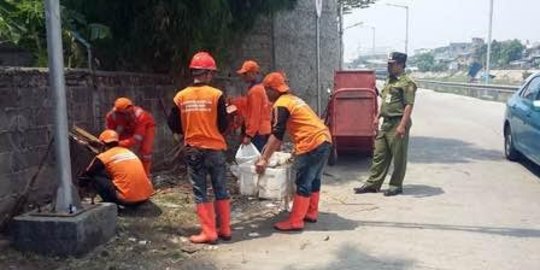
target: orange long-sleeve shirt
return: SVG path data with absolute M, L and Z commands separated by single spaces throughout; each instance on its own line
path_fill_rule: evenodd
M 155 127 L 155 123 L 154 119 L 150 113 L 146 111 L 139 107 L 135 106 L 134 109 L 134 119 L 129 119 L 124 115 L 111 111 L 107 114 L 106 119 L 106 128 L 114 130 L 118 133 L 120 137 L 120 141 L 119 145 L 123 147 L 130 148 L 143 141 L 147 129 Z
M 246 109 L 245 122 L 246 131 L 245 132 L 247 136 L 252 137 L 258 134 L 261 135 L 267 135 L 271 133 L 271 120 L 272 108 L 270 103 L 266 95 L 265 90 L 262 84 L 255 84 L 248 90 L 247 95 Z

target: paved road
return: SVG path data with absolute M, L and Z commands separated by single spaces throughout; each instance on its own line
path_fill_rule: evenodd
M 368 158 L 348 157 L 339 161 L 337 166 L 328 168 L 324 187 L 321 218 L 317 224 L 309 224 L 302 233 L 285 234 L 272 231 L 271 224 L 277 219 L 262 217 L 249 223 L 252 232 L 257 232 L 258 236 L 250 237 L 245 228 L 246 224 L 238 223 L 237 242 L 219 245 L 218 250 L 208 253 L 213 257 L 193 261 L 191 265 L 214 269 L 540 269 L 540 194 L 539 169 L 532 165 L 508 162 L 503 157 L 502 124 L 505 104 L 483 101 L 466 97 L 419 90 L 415 109 L 408 170 L 404 195 L 388 198 L 381 194 L 353 195 L 351 189 L 365 179 L 369 162 Z

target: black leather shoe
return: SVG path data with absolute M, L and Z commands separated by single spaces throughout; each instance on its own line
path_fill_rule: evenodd
M 400 194 L 404 193 L 403 192 L 402 188 L 392 188 L 390 189 L 389 189 L 384 192 L 384 196 L 394 196 Z
M 356 194 L 372 193 L 376 193 L 379 191 L 375 188 L 364 184 L 364 185 L 358 188 L 354 188 L 355 195 Z

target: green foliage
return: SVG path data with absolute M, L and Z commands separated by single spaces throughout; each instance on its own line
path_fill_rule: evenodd
M 413 57 L 411 60 L 411 64 L 416 65 L 421 72 L 431 71 L 434 67 L 435 65 L 435 61 L 434 56 L 430 53 L 423 53 Z
M 294 7 L 296 0 L 206 0 L 202 1 L 184 0 L 138 0 L 122 1 L 100 0 L 85 1 L 77 0 L 61 0 L 64 51 L 67 66 L 74 67 L 87 66 L 85 41 L 90 43 L 99 68 L 109 70 L 122 70 L 160 72 L 184 70 L 190 56 L 197 50 L 208 50 L 219 59 L 225 57 L 229 47 L 249 30 L 260 16 L 269 15 L 280 10 Z M 0 0 L 0 41 L 8 41 L 33 52 L 38 66 L 46 66 L 46 33 L 43 0 Z
M 344 13 L 350 13 L 353 9 L 360 8 L 366 8 L 375 3 L 378 0 L 338 0 L 338 3 L 342 5 L 343 5 L 343 9 Z
M 0 41 L 8 41 L 27 49 L 32 52 L 36 61 L 39 66 L 46 64 L 46 46 L 44 5 L 42 0 L 27 0 L 23 1 L 7 0 L 0 0 Z
M 500 42 L 493 40 L 491 44 L 491 57 L 490 62 L 493 67 L 505 67 L 512 61 L 518 60 L 522 58 L 525 47 L 518 39 Z M 486 63 L 487 53 L 487 43 L 477 49 L 474 53 L 476 59 L 480 59 L 482 63 Z
M 46 20 L 45 19 L 44 0 L 0 0 L 0 41 L 5 42 L 10 42 L 29 51 L 33 54 L 36 66 L 47 66 Z M 110 32 L 105 25 L 95 24 L 88 24 L 82 14 L 65 8 L 61 6 L 62 27 L 63 25 L 62 33 L 64 45 L 64 50 L 68 67 L 78 67 L 86 64 L 85 52 L 80 40 L 94 40 L 106 38 L 110 36 Z
M 425 52 L 427 53 L 422 53 L 414 56 L 410 58 L 409 63 L 410 66 L 414 66 L 418 67 L 418 70 L 422 72 L 426 72 L 430 71 L 437 72 L 444 71 L 448 70 L 448 64 L 444 62 L 437 61 L 434 56 L 435 55 L 431 52 Z
M 223 59 L 231 45 L 238 39 L 244 36 L 260 16 L 269 15 L 281 9 L 294 7 L 296 0 L 207 0 L 203 1 L 183 0 L 141 0 L 121 1 L 99 0 L 88 1 L 72 0 L 64 0 L 64 4 L 71 9 L 84 14 L 87 20 L 109 26 L 113 39 L 104 39 L 93 43 L 95 54 L 100 62 L 100 69 L 111 70 L 124 70 L 158 72 L 185 71 L 189 59 L 194 52 L 200 50 L 209 51 L 219 59 Z

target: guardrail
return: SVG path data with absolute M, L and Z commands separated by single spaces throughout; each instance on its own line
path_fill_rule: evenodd
M 518 90 L 520 86 L 516 85 L 490 85 L 470 83 L 465 83 L 445 82 L 426 80 L 415 80 L 417 83 L 419 88 L 431 89 L 436 91 L 454 93 L 482 99 L 489 100 L 505 102 L 514 92 Z

